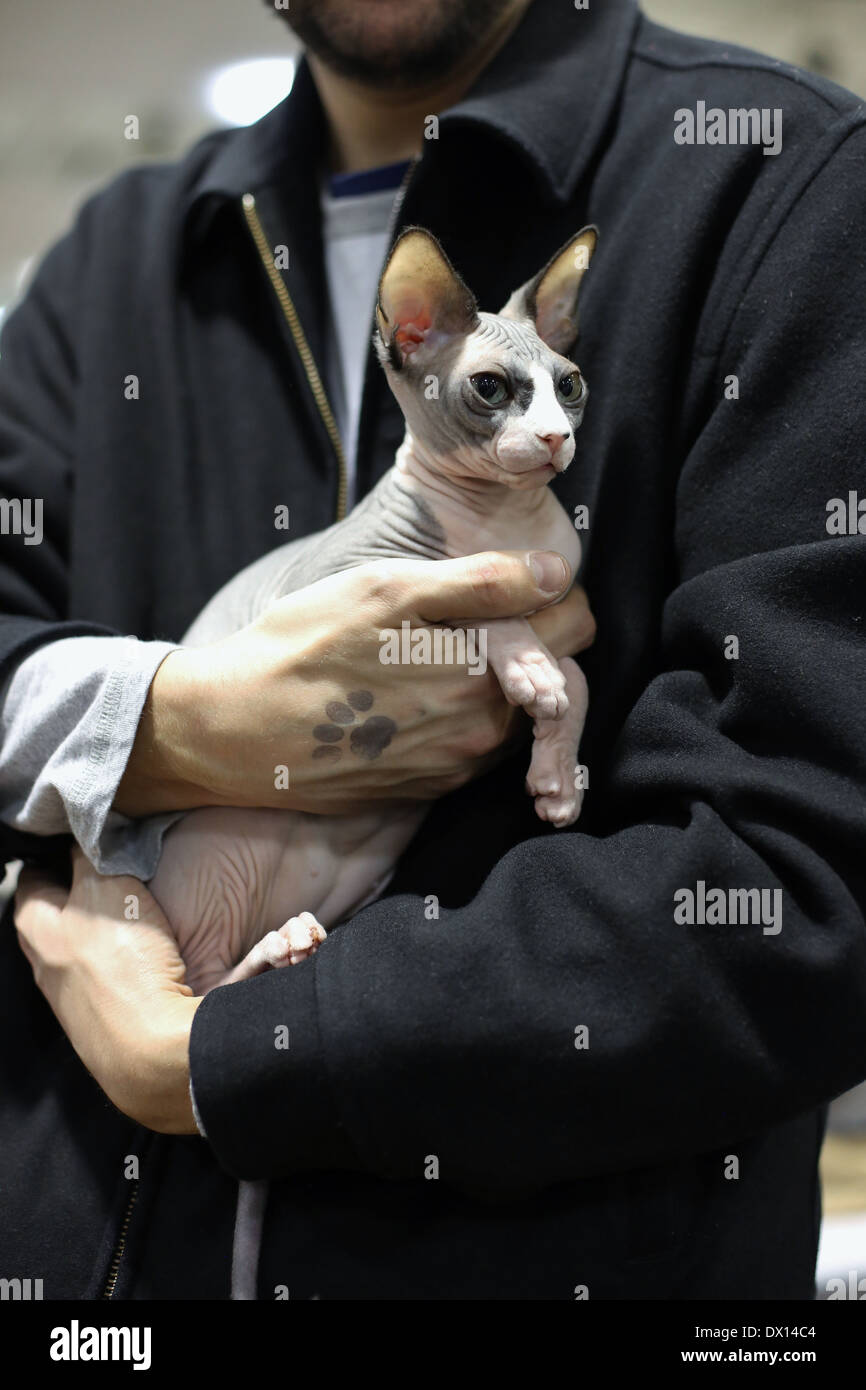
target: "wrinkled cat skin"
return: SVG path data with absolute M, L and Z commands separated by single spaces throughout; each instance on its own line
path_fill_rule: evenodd
M 267 554 L 224 587 L 204 609 L 183 639 L 190 646 L 218 640 L 252 621 L 273 601 L 333 573 L 379 558 L 445 559 L 490 550 L 558 550 L 576 573 L 580 557 L 578 533 L 546 484 L 571 463 L 588 393 L 578 368 L 564 355 L 576 340 L 578 287 L 596 244 L 595 228 L 584 228 L 537 276 L 515 292 L 499 315 L 482 312 L 431 234 L 411 227 L 396 242 L 379 285 L 376 350 L 406 420 L 406 435 L 391 469 L 343 522 Z M 196 992 L 309 958 L 331 927 L 380 894 L 425 814 L 424 806 L 391 803 L 352 817 L 327 817 L 289 811 L 212 808 L 191 811 L 168 832 L 152 889 L 175 931 Z M 527 785 L 541 819 L 565 827 L 579 815 L 581 793 L 574 788 L 574 770 L 587 707 L 586 680 L 573 659 L 558 661 L 542 646 L 526 618 L 488 621 L 486 654 L 508 701 L 525 709 L 535 721 Z M 355 692 L 354 708 L 335 701 L 332 717 L 316 728 L 314 757 L 376 756 L 389 740 L 388 720 L 361 714 L 364 692 Z M 455 614 L 450 628 L 474 627 L 470 615 Z

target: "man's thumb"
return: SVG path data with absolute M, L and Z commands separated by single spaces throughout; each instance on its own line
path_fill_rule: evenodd
M 570 567 L 562 556 L 555 551 L 513 552 L 489 551 L 462 558 L 439 562 L 420 578 L 413 603 L 422 619 L 433 622 L 463 619 L 495 618 L 526 615 L 550 604 L 566 591 L 571 581 Z

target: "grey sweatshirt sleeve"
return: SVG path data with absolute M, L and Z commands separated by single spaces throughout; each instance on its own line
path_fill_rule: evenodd
M 145 881 L 156 871 L 163 835 L 181 812 L 133 820 L 110 809 L 130 754 L 147 692 L 159 665 L 176 644 L 125 637 L 80 636 L 46 643 L 18 664 L 0 692 L 0 820 L 17 829 L 44 836 L 70 832 L 98 872 L 108 875 L 130 874 Z

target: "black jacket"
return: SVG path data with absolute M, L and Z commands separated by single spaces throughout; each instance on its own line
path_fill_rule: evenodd
M 601 0 L 585 12 L 538 0 L 469 96 L 443 115 L 408 188 L 400 220 L 431 227 L 484 307 L 493 309 L 585 221 L 602 234 L 583 292 L 579 360 L 592 392 L 573 467 L 555 485 L 566 508 L 589 507 L 583 576 L 599 626 L 585 663 L 592 699 L 582 756 L 591 773 L 584 814 L 574 831 L 544 834 L 522 789 L 525 754 L 434 808 L 385 898 L 334 934 L 310 964 L 211 993 L 195 1015 L 190 1066 L 209 1141 L 148 1136 L 113 1111 L 81 1067 L 34 987 L 7 917 L 0 974 L 0 1274 L 43 1277 L 46 1297 L 101 1294 L 113 1266 L 115 1297 L 226 1297 L 236 1176 L 273 1178 L 259 1281 L 262 1298 L 287 1285 L 292 1298 L 571 1298 L 580 1284 L 595 1298 L 810 1297 L 822 1103 L 866 1076 L 864 536 L 827 534 L 827 502 L 866 487 L 865 109 L 851 94 L 776 61 L 668 32 L 642 18 L 630 0 Z M 269 242 L 291 248 L 287 284 L 315 359 L 322 361 L 324 290 L 316 185 L 323 117 L 304 66 L 289 99 L 253 128 L 208 136 L 178 165 L 132 170 L 86 205 L 73 231 L 51 252 L 3 334 L 0 403 L 2 488 L 45 499 L 46 539 L 40 547 L 3 537 L 0 644 L 6 668 L 50 636 L 107 631 L 176 638 L 221 582 L 276 543 L 273 506 L 288 503 L 296 536 L 333 520 L 339 483 L 334 448 L 240 207 L 253 190 Z M 782 888 L 784 927 L 677 925 L 673 893 L 701 880 L 712 888 Z M 777 158 L 752 145 L 678 145 L 675 112 L 707 107 L 782 109 L 785 141 Z M 363 490 L 390 466 L 403 422 L 371 357 L 358 448 Z M 126 1154 L 140 1155 L 141 1181 L 134 1193 L 123 1173 Z M 5 833 L 7 855 L 46 848 Z M 290 1024 L 290 1051 L 273 1048 L 277 1022 Z M 427 894 L 441 899 L 439 921 L 424 918 Z M 139 400 L 125 399 L 127 375 L 139 377 Z

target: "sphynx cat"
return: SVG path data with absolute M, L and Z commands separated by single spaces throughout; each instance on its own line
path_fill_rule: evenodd
M 433 236 L 420 228 L 407 229 L 394 245 L 379 284 L 375 348 L 406 421 L 406 434 L 392 467 L 347 518 L 324 531 L 278 548 L 244 570 L 210 601 L 183 639 L 188 646 L 214 642 L 239 630 L 281 597 L 348 568 L 376 559 L 461 557 L 486 550 L 557 550 L 577 573 L 581 543 L 569 517 L 547 484 L 571 464 L 588 388 L 577 366 L 564 355 L 576 341 L 579 286 L 596 244 L 596 229 L 587 226 L 568 242 L 537 275 L 513 293 L 499 315 L 481 311 Z M 427 810 L 424 804 L 374 804 L 362 814 L 330 816 L 266 809 L 201 808 L 188 813 L 168 831 L 151 889 L 171 923 L 196 993 L 302 960 L 315 951 L 329 929 L 380 894 Z M 588 700 L 585 679 L 573 659 L 555 660 L 524 617 L 486 622 L 486 655 L 508 701 L 525 709 L 535 723 L 526 785 L 540 818 L 560 828 L 575 822 L 581 805 L 574 774 Z M 371 708 L 371 693 L 355 689 L 328 706 L 314 731 L 308 756 L 321 762 L 381 755 L 396 726 Z M 455 614 L 451 629 L 472 629 L 471 616 Z

